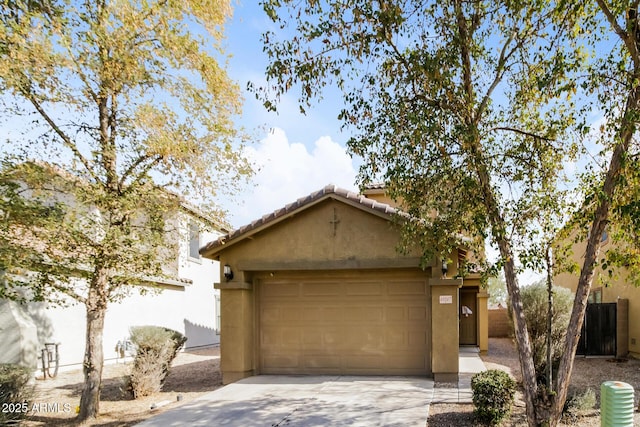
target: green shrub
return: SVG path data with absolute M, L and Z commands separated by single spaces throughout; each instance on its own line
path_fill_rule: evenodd
M 514 399 L 516 387 L 516 383 L 506 372 L 497 370 L 489 370 L 473 375 L 471 382 L 471 386 L 473 394 L 474 412 L 475 416 L 481 421 L 493 425 L 500 423 L 510 412 Z
M 545 383 L 546 378 L 547 324 L 548 302 L 548 291 L 546 283 L 543 281 L 521 288 L 521 298 L 528 330 L 530 337 L 535 368 L 538 382 Z M 554 312 L 552 320 L 551 338 L 552 364 L 555 373 L 564 349 L 564 343 L 573 305 L 574 296 L 569 289 L 555 286 L 552 288 L 554 296 L 553 303 Z M 511 317 L 511 306 L 508 311 Z
M 135 398 L 151 395 L 159 391 L 167 376 L 172 362 L 188 338 L 175 330 L 154 326 L 131 327 L 131 340 L 136 347 L 136 354 L 130 376 L 130 387 Z
M 33 386 L 29 384 L 32 374 L 32 370 L 15 364 L 0 364 L 0 405 L 3 409 L 0 413 L 0 425 L 8 424 L 25 418 L 30 407 L 30 403 L 33 396 Z

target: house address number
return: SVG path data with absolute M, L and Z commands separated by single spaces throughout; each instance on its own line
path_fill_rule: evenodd
M 439 298 L 439 303 L 442 304 L 451 304 L 453 303 L 453 299 L 452 295 L 441 295 Z

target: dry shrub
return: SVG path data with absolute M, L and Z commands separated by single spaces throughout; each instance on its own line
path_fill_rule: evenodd
M 134 398 L 144 397 L 160 391 L 169 371 L 172 362 L 180 349 L 186 341 L 186 337 L 175 330 L 154 326 L 131 327 L 131 340 L 136 346 L 136 354 L 130 376 L 130 386 Z
M 576 423 L 578 418 L 585 415 L 590 411 L 593 410 L 596 404 L 596 393 L 592 388 L 588 388 L 582 392 L 581 392 L 573 388 L 569 390 L 568 397 L 566 401 L 563 413 L 564 418 L 571 423 Z

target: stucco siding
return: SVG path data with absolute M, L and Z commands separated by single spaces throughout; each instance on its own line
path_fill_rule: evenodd
M 600 293 L 602 303 L 615 303 L 620 299 L 629 299 L 628 316 L 628 349 L 632 357 L 640 358 L 640 290 L 627 282 L 627 274 L 622 268 L 615 272 L 616 276 L 612 279 L 604 276 L 600 267 L 596 266 L 594 273 L 594 278 L 591 290 L 592 293 Z M 579 277 L 579 272 L 573 274 L 564 272 L 555 276 L 554 280 L 557 285 L 569 288 L 575 293 Z M 586 246 L 586 242 L 580 242 L 573 245 L 573 252 L 570 256 L 573 262 L 582 267 Z M 611 242 L 604 241 L 601 248 L 601 253 L 607 250 Z
M 104 360 L 108 363 L 121 361 L 120 355 L 116 350 L 117 344 L 128 339 L 131 326 L 150 325 L 161 326 L 176 330 L 187 336 L 186 348 L 215 345 L 219 344 L 220 336 L 216 306 L 216 296 L 221 292 L 214 289 L 213 284 L 220 281 L 219 262 L 204 258 L 195 259 L 188 256 L 188 234 L 181 232 L 174 235 L 182 237 L 180 242 L 172 246 L 175 250 L 175 262 L 172 266 L 181 285 L 163 285 L 156 288 L 146 287 L 147 292 L 144 296 L 136 289 L 132 289 L 130 293 L 120 301 L 110 303 L 107 309 L 103 335 Z M 86 315 L 84 305 L 69 300 L 66 306 L 49 305 L 45 303 L 31 303 L 19 307 L 23 315 L 31 318 L 37 329 L 38 343 L 35 352 L 37 357 L 46 342 L 60 343 L 60 365 L 65 369 L 80 369 L 84 360 Z M 219 236 L 217 232 L 202 232 L 201 244 Z M 0 341 L 4 336 L 4 332 L 0 328 Z
M 400 261 L 408 257 L 395 251 L 398 244 L 398 231 L 389 220 L 372 214 L 363 214 L 362 210 L 344 203 L 330 199 L 322 202 L 313 209 L 303 211 L 296 215 L 270 227 L 268 232 L 260 232 L 225 250 L 224 259 L 230 264 L 241 270 L 257 269 L 268 262 L 278 263 L 283 268 L 295 269 L 305 266 L 307 262 L 332 260 L 341 261 L 348 265 L 349 261 L 364 263 L 368 260 L 395 260 Z M 414 257 L 416 267 L 419 254 L 415 252 L 407 256 Z
M 215 286 L 221 290 L 222 329 L 221 340 L 221 368 L 225 385 L 252 375 L 268 373 L 295 374 L 328 374 L 433 375 L 437 381 L 458 381 L 459 318 L 458 292 L 464 280 L 443 277 L 439 259 L 429 260 L 423 270 L 419 248 L 413 246 L 407 254 L 398 251 L 401 233 L 400 226 L 394 222 L 395 209 L 344 191 L 326 187 L 323 191 L 314 193 L 244 226 L 209 244 L 203 250 L 205 256 L 219 260 L 221 268 L 226 265 L 234 273 Z M 478 292 L 476 280 L 471 278 L 468 286 L 474 286 L 477 296 L 472 305 L 477 308 L 478 345 L 483 352 L 487 348 L 486 293 Z M 458 270 L 454 261 L 449 266 L 447 276 L 454 277 Z M 449 258 L 457 261 L 455 252 Z

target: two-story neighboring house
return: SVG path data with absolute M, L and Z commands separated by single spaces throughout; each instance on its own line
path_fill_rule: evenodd
M 614 355 L 618 357 L 640 357 L 640 289 L 628 282 L 628 274 L 623 267 L 617 271 L 617 276 L 610 279 L 600 266 L 596 266 L 592 285 L 588 300 L 588 305 L 578 354 L 591 355 Z M 570 260 L 582 268 L 586 247 L 586 240 L 575 242 L 575 230 L 564 242 L 570 242 L 571 248 Z M 575 273 L 563 272 L 556 275 L 554 279 L 557 285 L 576 291 L 580 272 Z M 600 261 L 605 253 L 615 245 L 611 240 L 609 234 L 606 230 L 601 236 Z
M 178 211 L 168 214 L 172 231 L 167 242 L 168 250 L 174 253 L 163 269 L 166 273 L 161 277 L 144 277 L 145 285 L 135 286 L 122 300 L 111 302 L 108 306 L 103 333 L 104 355 L 106 363 L 117 361 L 128 353 L 126 344 L 131 326 L 148 325 L 163 326 L 183 333 L 187 338 L 185 349 L 217 345 L 219 341 L 220 326 L 219 291 L 214 289 L 213 282 L 219 282 L 219 262 L 200 257 L 199 249 L 205 243 L 227 232 L 226 228 L 186 203 L 181 203 Z M 59 343 L 59 364 L 61 369 L 82 368 L 85 349 L 86 310 L 83 304 L 75 304 L 69 299 L 69 305 L 63 306 L 40 302 L 32 302 L 25 304 L 0 299 L 0 363 L 22 363 L 36 368 L 37 358 L 46 343 Z

